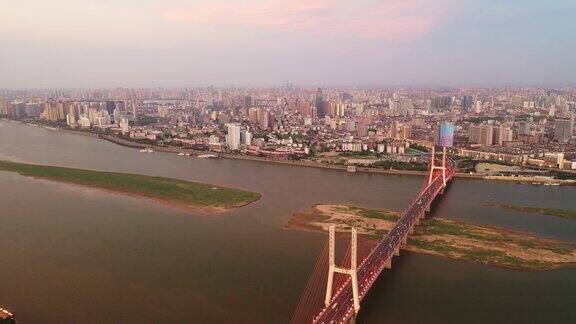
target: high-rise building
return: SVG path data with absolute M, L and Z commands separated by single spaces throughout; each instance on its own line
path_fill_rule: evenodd
M 252 134 L 249 130 L 245 129 L 246 130 L 242 130 L 240 134 L 241 144 L 246 145 L 251 145 L 252 139 Z
M 238 150 L 240 146 L 240 126 L 237 124 L 229 123 L 231 124 L 226 124 L 227 128 L 226 144 L 230 150 Z
M 367 119 L 365 118 L 360 118 L 360 119 L 357 124 L 357 136 L 360 137 L 366 137 L 368 134 L 368 127 L 369 123 Z
M 493 144 L 493 126 L 491 125 L 486 125 L 482 127 L 481 131 L 480 140 L 480 144 L 486 146 L 492 146 Z
M 80 127 L 85 128 L 90 128 L 91 124 L 91 122 L 87 115 L 83 115 L 78 119 L 77 123 Z
M 51 101 L 45 102 L 44 117 L 46 120 L 53 121 L 66 120 L 67 111 L 66 111 L 64 102 L 59 101 L 55 102 Z
M 396 139 L 399 137 L 400 131 L 400 122 L 396 121 L 393 121 L 390 127 L 390 137 Z
M 504 142 L 509 142 L 513 140 L 513 133 L 511 128 L 510 127 L 503 125 L 499 125 L 501 126 L 494 127 L 493 130 L 493 144 L 496 145 L 502 146 Z
M 244 107 L 249 108 L 253 107 L 253 100 L 251 96 L 245 96 L 244 101 Z
M 435 126 L 434 135 L 434 145 L 442 147 L 452 147 L 454 142 L 454 123 L 444 121 L 440 123 Z
M 114 115 L 114 111 L 116 108 L 116 103 L 113 101 L 106 101 L 105 104 L 105 108 L 110 116 L 112 116 Z
M 443 109 L 447 108 L 451 106 L 453 101 L 453 98 L 449 96 L 444 96 L 440 97 L 434 97 L 432 100 L 432 106 L 435 108 L 439 109 Z
M 123 134 L 125 134 L 129 132 L 130 130 L 129 122 L 127 118 L 123 117 L 120 117 L 119 122 L 119 126 Z
M 317 114 L 319 118 L 324 118 L 327 113 L 324 106 L 325 106 L 323 97 L 322 90 L 321 88 L 318 88 L 316 94 L 315 105 L 317 109 Z
M 76 119 L 75 115 L 70 113 L 67 116 L 67 125 L 71 127 L 75 127 L 77 126 Z
M 133 98 L 130 103 L 131 105 L 132 111 L 132 115 L 135 120 L 137 117 L 137 104 L 135 100 Z M 127 104 L 125 104 L 126 106 L 127 108 Z
M 569 141 L 572 135 L 573 131 L 573 119 L 571 118 L 558 118 L 555 120 L 554 135 L 554 140 L 560 142 L 565 143 Z
M 27 117 L 36 118 L 40 117 L 42 113 L 44 108 L 42 104 L 38 102 L 31 102 L 33 103 L 28 102 L 30 103 L 26 103 L 25 110 L 25 114 Z
M 312 109 L 313 107 L 309 101 L 303 101 L 300 105 L 299 110 L 300 108 L 300 113 L 305 117 L 311 117 L 313 118 L 317 116 L 313 115 L 313 111 Z
M 113 122 L 119 125 L 120 123 L 124 118 L 123 119 L 124 115 L 123 113 L 119 108 L 115 108 L 112 115 L 113 117 Z
M 45 105 L 44 112 L 44 119 L 51 121 L 56 121 L 57 119 L 57 115 L 55 105 L 55 103 L 51 102 L 47 102 L 43 105 Z
M 95 126 L 102 127 L 110 125 L 111 121 L 111 119 L 106 110 L 98 110 L 91 108 L 89 111 L 89 117 L 91 121 L 91 123 Z
M 403 124 L 401 130 L 401 135 L 400 139 L 411 139 L 412 137 L 412 128 L 410 124 Z
M 258 123 L 258 116 L 259 108 L 253 107 L 248 109 L 248 114 L 249 122 L 254 125 L 257 125 Z
M 481 101 L 477 100 L 474 106 L 474 112 L 475 114 L 479 114 L 481 113 L 483 109 L 483 105 Z
M 338 102 L 337 102 L 330 101 L 325 103 L 328 104 L 329 108 L 329 115 L 333 117 L 342 117 L 345 115 L 346 111 L 346 105 L 342 103 Z
M 472 143 L 480 144 L 485 146 L 489 146 L 493 145 L 493 125 L 470 125 L 469 134 L 469 142 Z
M 479 125 L 475 125 L 471 124 L 469 128 L 469 134 L 468 141 L 471 143 L 480 143 L 481 130 L 481 126 Z
M 11 101 L 9 108 L 10 107 L 8 116 L 16 118 L 19 118 L 26 117 L 26 102 L 21 100 Z
M 261 129 L 268 129 L 269 127 L 269 120 L 270 118 L 269 111 L 265 109 L 261 109 L 259 108 L 257 112 L 257 115 L 258 123 Z
M 469 95 L 464 95 L 461 102 L 462 109 L 467 111 L 471 110 L 474 101 L 473 97 Z

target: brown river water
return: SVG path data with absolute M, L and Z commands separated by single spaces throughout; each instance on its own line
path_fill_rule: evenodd
M 288 322 L 326 237 L 320 233 L 282 230 L 282 226 L 294 212 L 302 211 L 317 203 L 347 203 L 366 207 L 401 210 L 419 190 L 423 177 L 374 174 L 349 174 L 339 171 L 240 160 L 192 158 L 163 153 L 146 154 L 97 139 L 0 120 L 0 159 L 100 170 L 128 172 L 171 177 L 229 186 L 260 192 L 263 198 L 249 206 L 227 212 L 217 217 L 170 208 L 152 201 L 101 191 L 28 178 L 0 170 L 0 307 L 10 308 L 22 323 L 282 323 Z M 404 252 L 394 263 L 393 269 L 384 273 L 363 302 L 358 323 L 576 323 L 576 267 L 540 272 L 526 272 L 502 269 Z M 531 232 L 549 238 L 576 241 L 576 221 L 483 206 L 487 203 L 538 206 L 576 210 L 576 187 L 546 187 L 503 182 L 455 179 L 433 210 L 433 216 Z

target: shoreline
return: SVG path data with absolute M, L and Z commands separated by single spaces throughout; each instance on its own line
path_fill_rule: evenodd
M 439 218 L 429 218 L 422 221 L 420 225 L 415 227 L 414 233 L 408 238 L 408 245 L 402 246 L 402 250 L 444 258 L 448 260 L 469 262 L 520 271 L 541 271 L 576 266 L 576 242 L 542 238 L 530 233 L 492 226 L 475 225 Z M 389 231 L 399 216 L 398 212 L 368 209 L 344 204 L 316 204 L 302 212 L 294 213 L 282 227 L 285 230 L 291 230 L 324 233 L 328 225 L 337 224 L 337 235 L 341 235 L 351 226 L 357 227 L 361 239 L 377 242 Z
M 128 198 L 132 198 L 149 202 L 154 202 L 170 208 L 176 209 L 181 211 L 200 212 L 210 215 L 204 215 L 207 216 L 214 216 L 217 214 L 223 213 L 236 208 L 243 207 L 241 206 L 228 208 L 220 207 L 212 207 L 188 204 L 178 202 L 140 194 L 137 194 L 125 191 L 115 190 L 84 185 L 71 182 L 59 181 L 41 177 L 26 176 L 18 174 L 20 176 L 53 185 L 61 185 L 67 188 L 76 188 L 84 190 L 87 192 L 92 191 L 99 193 L 117 195 Z M 4 171 L 0 170 L 0 172 L 10 172 L 8 171 Z M 249 203 L 244 205 L 248 205 Z
M 0 160 L 0 172 L 11 172 L 27 178 L 70 186 L 111 193 L 153 201 L 165 205 L 183 210 L 211 213 L 221 213 L 246 206 L 261 199 L 261 194 L 240 189 L 206 183 L 195 182 L 178 179 L 126 173 L 72 168 L 48 165 L 13 162 Z M 98 178 L 86 180 L 87 177 L 109 177 L 109 179 L 125 183 L 138 181 L 137 186 L 149 186 L 148 191 L 144 190 L 137 191 L 134 185 L 115 186 L 103 185 Z M 167 196 L 163 193 L 151 189 L 160 185 L 164 186 L 162 190 L 179 190 L 179 193 L 185 197 L 180 200 Z M 85 183 L 76 182 L 64 176 L 79 174 Z M 36 168 L 47 175 L 33 173 L 36 171 L 27 171 L 26 168 Z M 212 203 L 201 204 L 202 199 L 212 199 Z M 66 174 L 58 179 L 58 172 Z M 242 195 L 247 197 L 238 198 L 233 195 Z M 2 167 L 6 163 L 9 167 Z
M 37 127 L 41 127 L 50 130 L 57 131 L 61 131 L 65 133 L 90 137 L 107 141 L 122 146 L 137 149 L 141 149 L 150 148 L 157 152 L 177 154 L 180 153 L 187 153 L 195 155 L 210 154 L 216 154 L 221 158 L 280 164 L 285 165 L 292 165 L 322 169 L 341 171 L 349 173 L 366 173 L 396 175 L 415 176 L 426 176 L 429 171 L 402 170 L 390 169 L 379 169 L 356 166 L 356 172 L 347 172 L 347 166 L 343 165 L 332 165 L 315 162 L 307 162 L 292 160 L 277 160 L 245 155 L 237 155 L 233 154 L 208 151 L 202 151 L 191 149 L 185 149 L 177 147 L 166 147 L 154 145 L 148 145 L 126 140 L 115 136 L 98 134 L 59 127 L 54 127 L 30 122 L 14 120 L 5 118 L 0 118 L 2 120 Z M 490 181 L 499 181 L 512 182 L 531 185 L 544 185 L 555 186 L 576 185 L 576 180 L 561 180 L 557 179 L 552 181 L 544 179 L 507 176 L 488 176 L 480 174 L 473 174 L 458 172 L 454 172 L 454 178 Z

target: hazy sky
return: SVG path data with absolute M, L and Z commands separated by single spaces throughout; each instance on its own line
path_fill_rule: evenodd
M 0 87 L 121 86 L 276 86 L 289 79 L 299 85 L 439 85 L 576 84 L 576 1 L 570 0 L 321 0 L 0 0 Z

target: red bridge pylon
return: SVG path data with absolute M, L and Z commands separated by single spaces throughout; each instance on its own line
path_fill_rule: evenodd
M 445 187 L 447 183 L 446 174 L 446 147 L 443 147 L 442 159 L 442 163 L 441 166 L 436 166 L 435 157 L 435 146 L 432 146 L 430 167 L 430 171 L 428 183 L 429 184 L 433 183 L 434 173 L 435 170 L 439 170 L 442 172 L 443 182 L 444 187 Z

